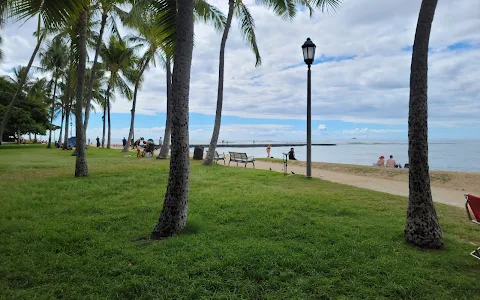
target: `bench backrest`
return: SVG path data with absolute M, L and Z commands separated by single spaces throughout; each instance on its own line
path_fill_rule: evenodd
M 247 155 L 246 153 L 230 152 L 229 152 L 231 160 L 232 159 L 244 159 L 246 160 L 248 156 Z
M 467 200 L 467 204 L 470 208 L 477 222 L 480 222 L 480 197 L 477 197 L 470 194 L 466 195 Z M 467 212 L 468 214 L 468 210 L 467 208 Z

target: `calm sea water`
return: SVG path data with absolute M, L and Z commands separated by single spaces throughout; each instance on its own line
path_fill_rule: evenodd
M 370 166 L 377 161 L 378 157 L 382 155 L 387 158 L 392 154 L 397 162 L 403 165 L 408 162 L 408 142 L 404 141 L 383 141 L 379 142 L 371 141 L 361 141 L 353 140 L 351 141 L 330 141 L 327 143 L 336 143 L 338 146 L 312 146 L 312 161 L 317 162 L 324 162 L 366 165 Z M 480 141 L 446 141 L 444 142 L 433 142 L 429 143 L 429 165 L 431 170 L 465 171 L 466 172 L 480 172 L 480 164 L 478 161 L 478 155 L 480 152 Z M 231 151 L 236 152 L 245 152 L 250 156 L 254 156 L 257 158 L 266 157 L 266 152 L 265 148 L 234 148 L 222 147 L 216 149 L 219 153 Z M 271 156 L 278 158 L 282 158 L 282 153 L 287 153 L 291 147 L 276 147 L 272 141 Z M 301 147 L 295 147 L 296 158 L 299 160 L 306 160 L 306 146 Z

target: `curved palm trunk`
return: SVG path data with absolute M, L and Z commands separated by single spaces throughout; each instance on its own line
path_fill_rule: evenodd
M 98 59 L 102 42 L 102 39 L 107 19 L 108 16 L 106 11 L 104 10 L 102 15 L 101 24 L 99 35 L 99 38 L 97 42 L 94 59 L 92 67 L 91 77 L 89 83 L 87 96 L 85 110 L 85 116 L 84 127 L 86 133 L 86 131 L 88 126 L 89 116 L 91 105 L 91 101 L 93 93 L 93 86 L 96 78 L 95 77 L 95 73 Z
M 62 143 L 61 142 L 61 139 L 63 131 L 63 126 L 64 122 L 65 112 L 64 105 L 62 105 L 61 118 L 61 126 L 59 135 L 58 144 Z
M 145 70 L 149 63 L 150 59 L 151 58 L 148 58 L 140 71 L 139 75 L 135 83 L 133 99 L 132 104 L 131 117 L 131 121 L 129 133 L 126 145 L 124 147 L 121 152 L 127 152 L 129 148 L 131 139 L 133 138 L 134 124 L 135 113 L 136 103 L 137 94 L 140 81 L 141 78 Z
M 211 140 L 207 154 L 206 158 L 203 162 L 204 165 L 212 165 L 220 130 L 223 99 L 224 70 L 224 64 L 225 56 L 224 54 L 229 31 L 231 24 L 233 16 L 234 4 L 234 0 L 229 0 L 229 7 L 226 24 L 223 34 L 221 42 L 219 64 L 219 76 L 217 96 L 217 106 L 216 111 L 215 122 Z
M 83 114 L 82 116 L 83 108 L 84 90 L 86 67 L 86 40 L 87 30 L 88 10 L 86 10 L 80 14 L 79 23 L 79 60 L 77 81 L 76 90 L 76 105 L 75 110 L 76 132 L 76 154 L 75 177 L 81 177 L 88 176 L 88 166 L 86 156 L 86 145 L 85 132 L 83 126 Z
M 431 194 L 428 159 L 428 121 L 427 90 L 428 68 L 428 51 L 430 32 L 438 0 L 422 0 L 414 41 L 411 68 L 409 110 L 409 152 L 409 199 L 405 229 L 405 241 L 423 248 L 440 248 L 443 244 L 442 232 L 437 217 Z
M 193 46 L 193 14 L 194 0 L 178 0 L 178 10 L 176 47 L 174 57 L 174 71 L 172 83 L 172 147 L 168 183 L 163 206 L 158 222 L 154 228 L 150 238 L 155 239 L 159 239 L 171 236 L 182 231 L 185 226 L 186 222 L 188 207 L 189 183 L 190 162 L 189 157 L 189 132 L 188 128 L 189 118 L 189 96 L 190 76 Z
M 40 36 L 37 42 L 37 44 L 27 66 L 25 71 L 22 75 L 20 79 L 19 86 L 13 98 L 9 104 L 6 111 L 0 124 L 0 146 L 3 140 L 3 134 L 7 124 L 7 122 L 20 93 L 21 93 L 30 69 L 37 54 L 41 44 L 45 36 L 46 32 Z
M 172 102 L 171 97 L 171 90 L 172 80 L 171 65 L 170 58 L 167 57 L 166 62 L 166 76 L 167 84 L 166 82 L 167 92 L 167 103 L 166 122 L 164 135 L 163 142 L 160 152 L 157 159 L 164 159 L 168 158 L 170 147 L 171 125 Z
M 58 76 L 56 76 L 54 85 L 54 89 L 52 99 L 52 103 L 50 119 L 50 125 L 49 138 L 47 146 L 47 148 L 51 148 L 52 129 L 53 125 L 54 108 L 55 104 L 55 99 Z
M 70 96 L 69 97 L 68 102 L 66 110 L 65 127 L 65 134 L 64 138 L 63 149 L 68 149 L 68 135 L 69 123 L 69 119 L 71 111 L 72 100 Z

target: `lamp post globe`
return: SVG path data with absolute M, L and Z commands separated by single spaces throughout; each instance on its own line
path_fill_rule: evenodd
M 307 39 L 303 45 L 302 44 L 302 49 L 304 58 L 304 62 L 308 65 L 309 65 L 313 64 L 315 56 L 315 52 L 316 46 L 311 40 L 312 39 L 308 38 Z
M 302 50 L 304 58 L 304 62 L 308 65 L 307 78 L 307 155 L 306 174 L 306 178 L 311 178 L 311 70 L 310 68 L 314 61 L 316 45 L 312 42 L 310 38 L 308 38 L 302 46 Z

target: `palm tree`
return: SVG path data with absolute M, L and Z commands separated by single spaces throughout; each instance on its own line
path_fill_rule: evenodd
M 108 97 L 111 91 L 119 90 L 121 94 L 126 96 L 130 101 L 132 98 L 132 92 L 127 83 L 122 77 L 121 75 L 127 75 L 134 66 L 137 59 L 134 55 L 134 48 L 130 48 L 123 40 L 111 35 L 108 46 L 104 45 L 103 44 L 101 53 L 103 62 L 105 66 L 105 70 L 110 72 L 107 89 L 106 109 L 108 116 L 108 137 L 107 148 L 110 148 L 111 140 L 111 130 L 110 107 L 110 98 Z M 102 148 L 104 145 L 104 138 L 102 141 Z
M 442 232 L 438 220 L 432 198 L 430 182 L 428 159 L 428 114 L 427 99 L 428 63 L 428 50 L 431 28 L 438 0 L 423 0 L 421 5 L 413 48 L 410 81 L 409 116 L 409 189 L 409 199 L 405 229 L 405 240 L 410 243 L 423 248 L 440 248 L 443 244 Z
M 110 19 L 111 31 L 117 34 L 118 38 L 118 32 L 115 20 L 115 16 L 123 16 L 124 12 L 116 6 L 123 4 L 127 2 L 127 0 L 99 0 L 97 5 L 101 6 L 101 17 L 99 34 L 95 48 L 95 53 L 92 67 L 93 71 L 93 75 L 88 82 L 88 86 L 87 93 L 85 111 L 85 118 L 84 125 L 85 131 L 87 130 L 91 106 L 91 101 L 93 96 L 94 90 L 94 84 L 96 77 L 96 72 L 98 65 L 98 58 L 100 54 L 103 36 L 105 28 L 109 16 L 110 14 Z
M 61 73 L 67 64 L 68 53 L 68 49 L 58 38 L 47 44 L 47 49 L 40 54 L 42 69 L 46 71 L 51 71 L 54 73 L 52 75 L 54 82 L 53 92 L 51 102 L 51 108 L 50 123 L 53 124 L 53 120 L 55 108 L 55 100 L 57 88 L 58 81 L 61 75 Z M 49 140 L 46 148 L 51 148 L 52 127 L 50 127 L 49 134 Z
M 81 177 L 88 176 L 88 166 L 86 156 L 86 144 L 85 131 L 83 127 L 83 115 L 84 91 L 85 87 L 84 87 L 86 71 L 86 61 L 87 51 L 86 47 L 87 43 L 87 34 L 88 10 L 86 9 L 80 13 L 78 21 L 79 34 L 78 38 L 79 54 L 79 61 L 77 73 L 76 96 L 75 116 L 76 128 L 76 154 L 75 177 Z
M 171 92 L 172 78 L 171 65 L 171 61 L 170 57 L 167 57 L 165 67 L 166 65 L 166 83 L 167 101 L 166 120 L 164 136 L 162 145 L 157 159 L 166 159 L 168 156 L 170 146 L 171 126 L 171 119 L 172 107 Z
M 255 66 L 261 65 L 261 59 L 256 40 L 255 29 L 255 23 L 247 7 L 242 0 L 229 0 L 229 6 L 226 24 L 223 34 L 220 47 L 219 64 L 219 77 L 217 95 L 217 103 L 215 121 L 214 127 L 208 153 L 203 163 L 205 165 L 211 165 L 213 162 L 214 155 L 217 144 L 220 131 L 223 100 L 224 70 L 225 48 L 232 20 L 234 15 L 238 17 L 242 36 L 245 41 L 250 47 L 256 57 L 256 62 Z M 285 1 L 281 0 L 260 0 L 259 3 L 272 9 L 276 14 L 286 18 L 293 18 L 296 13 L 296 5 L 307 7 L 312 14 L 311 0 L 299 0 L 301 1 L 289 0 Z M 336 8 L 339 4 L 341 0 L 316 0 L 313 4 L 321 9 L 322 11 L 329 7 Z
M 12 0 L 8 1 L 2 1 L 1 6 L 2 11 L 8 11 L 8 15 L 16 21 L 27 19 L 29 19 L 38 15 L 37 34 L 37 43 L 27 66 L 27 71 L 24 76 L 29 72 L 34 60 L 43 41 L 47 33 L 55 28 L 60 28 L 69 21 L 72 17 L 76 15 L 81 8 L 85 5 L 85 0 L 64 0 L 60 1 L 56 0 L 30 1 L 18 0 Z M 11 112 L 25 82 L 25 78 L 21 79 L 19 88 L 8 106 L 1 123 L 0 124 L 0 143 L 1 145 L 4 130 Z M 44 28 L 45 29 L 41 30 L 42 19 Z
M 158 239 L 171 236 L 182 231 L 185 226 L 186 222 L 188 207 L 189 181 L 190 162 L 189 159 L 189 134 L 188 130 L 189 96 L 190 76 L 193 47 L 193 42 L 194 0 L 176 0 L 178 11 L 176 29 L 179 34 L 176 37 L 174 57 L 174 70 L 172 84 L 172 148 L 168 184 L 164 200 L 162 211 L 151 235 L 152 239 Z

